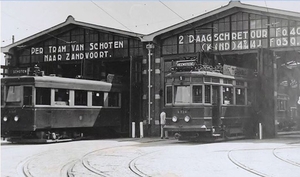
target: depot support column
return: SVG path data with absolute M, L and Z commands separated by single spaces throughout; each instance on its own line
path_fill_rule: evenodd
M 151 81 L 151 58 L 152 54 L 151 49 L 154 49 L 154 44 L 150 43 L 146 45 L 146 47 L 148 51 L 148 124 L 151 124 L 151 86 L 152 88 Z

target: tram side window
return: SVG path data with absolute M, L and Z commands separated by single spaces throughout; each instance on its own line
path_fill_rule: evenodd
M 102 92 L 92 92 L 92 106 L 104 106 L 104 93 Z
M 277 100 L 277 110 L 280 111 L 284 111 L 288 108 L 286 108 L 286 102 L 288 101 L 284 100 Z
M 205 85 L 205 103 L 211 103 L 211 86 L 209 85 Z
M 79 90 L 75 90 L 75 105 L 86 106 L 87 106 L 87 91 Z
M 243 88 L 236 88 L 236 104 L 239 105 L 245 105 L 245 89 Z
M 55 104 L 58 105 L 69 105 L 69 90 L 63 89 L 55 89 Z
M 51 103 L 51 89 L 49 88 L 36 88 L 36 104 L 39 105 L 50 105 Z
M 166 96 L 166 104 L 171 104 L 172 102 L 172 86 L 167 86 L 166 93 L 167 91 Z
M 233 104 L 233 88 L 231 87 L 223 87 L 223 104 Z
M 202 86 L 193 86 L 193 103 L 202 103 Z
M 23 104 L 26 105 L 32 105 L 32 87 L 26 87 L 25 85 L 23 92 Z
M 119 93 L 115 92 L 109 92 L 108 95 L 108 107 L 119 107 Z
M 15 103 L 17 103 L 21 101 L 21 86 L 8 86 L 7 93 L 6 101 L 6 105 L 15 105 Z
M 174 91 L 175 91 L 175 95 L 173 96 L 175 96 L 174 101 L 175 99 L 175 104 L 183 104 L 190 103 L 191 94 L 190 91 L 190 86 L 175 86 Z

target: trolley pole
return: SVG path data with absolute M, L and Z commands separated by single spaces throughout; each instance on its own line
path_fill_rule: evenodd
M 152 88 L 151 83 L 151 58 L 152 52 L 151 54 L 151 49 L 154 49 L 154 44 L 150 43 L 146 45 L 146 47 L 148 50 L 148 124 L 151 124 L 151 86 Z

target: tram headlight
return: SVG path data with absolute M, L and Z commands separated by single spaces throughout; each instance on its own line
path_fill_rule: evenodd
M 189 116 L 185 116 L 184 120 L 186 121 L 184 122 L 189 122 L 191 118 Z
M 5 122 L 9 119 L 5 116 L 3 118 L 4 123 Z
M 175 116 L 173 116 L 172 119 L 173 122 L 177 122 L 178 118 Z
M 14 122 L 15 120 L 17 122 L 19 119 L 18 115 L 17 117 L 16 115 L 14 118 Z

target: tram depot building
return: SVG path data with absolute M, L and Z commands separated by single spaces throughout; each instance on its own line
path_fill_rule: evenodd
M 166 92 L 165 86 L 166 82 L 165 76 L 170 72 L 171 67 L 175 65 L 177 61 L 185 59 L 189 60 L 194 59 L 208 65 L 216 66 L 217 64 L 234 66 L 226 74 L 233 76 L 243 74 L 239 68 L 246 68 L 253 73 L 253 79 L 259 79 L 257 86 L 249 86 L 244 104 L 254 103 L 258 114 L 262 115 L 261 120 L 267 137 L 275 137 L 279 132 L 300 130 L 299 109 L 300 99 L 299 83 L 300 73 L 298 67 L 300 60 L 300 13 L 243 4 L 239 2 L 230 2 L 229 4 L 191 19 L 147 35 L 140 34 L 77 21 L 71 15 L 64 22 L 7 46 L 1 48 L 5 56 L 4 77 L 26 74 L 29 68 L 38 65 L 45 75 L 52 75 L 71 78 L 80 77 L 95 80 L 106 80 L 108 75 L 122 78 L 123 83 L 128 87 L 128 94 L 121 96 L 126 101 L 124 105 L 129 112 L 122 122 L 122 131 L 127 132 L 130 137 L 132 122 L 136 122 L 136 130 L 143 121 L 145 136 L 159 136 L 160 130 L 160 114 L 163 110 L 165 104 Z

